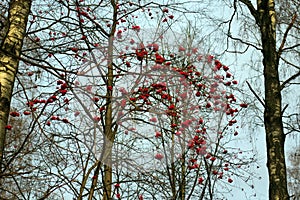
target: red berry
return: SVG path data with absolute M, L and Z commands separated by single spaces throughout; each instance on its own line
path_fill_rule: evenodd
M 29 111 L 24 111 L 23 114 L 26 115 L 30 115 L 32 113 Z
M 12 126 L 10 125 L 6 125 L 5 128 L 7 130 L 11 130 L 12 128 Z
M 155 159 L 160 160 L 162 160 L 164 158 L 163 154 L 159 153 L 158 152 L 155 156 Z
M 248 106 L 249 105 L 245 103 L 241 103 L 240 106 L 243 108 L 247 108 Z

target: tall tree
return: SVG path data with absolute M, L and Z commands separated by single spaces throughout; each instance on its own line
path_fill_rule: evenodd
M 121 194 L 127 194 L 128 198 L 136 197 L 137 191 L 146 192 L 145 198 L 151 197 L 159 199 L 163 196 L 184 199 L 197 196 L 213 198 L 217 182 L 229 185 L 234 180 L 230 179 L 243 161 L 239 158 L 240 150 L 236 151 L 233 160 L 230 156 L 233 149 L 226 149 L 228 142 L 237 134 L 230 134 L 235 128 L 235 115 L 238 111 L 235 96 L 224 89 L 237 84 L 228 68 L 204 53 L 197 53 L 198 44 L 185 46 L 185 41 L 164 42 L 165 33 L 173 27 L 188 11 L 188 4 L 177 2 L 170 4 L 161 4 L 145 1 L 118 1 L 74 0 L 62 1 L 34 1 L 21 57 L 22 63 L 16 82 L 15 99 L 19 102 L 11 117 L 22 117 L 30 119 L 28 130 L 23 130 L 21 140 L 15 149 L 8 144 L 4 177 L 22 187 L 17 191 L 12 188 L 2 187 L 17 198 L 54 198 L 61 199 L 69 195 L 78 199 L 88 198 L 111 199 L 114 195 L 119 199 Z M 139 152 L 138 142 L 144 127 L 137 131 L 132 126 L 138 122 L 160 132 L 161 136 L 146 138 L 150 144 L 155 143 L 154 150 L 158 145 L 160 152 L 150 157 L 152 161 L 156 158 L 154 167 L 159 163 L 165 163 L 164 168 L 152 171 L 143 177 L 143 170 L 129 170 L 139 166 L 130 156 L 115 159 L 119 152 L 113 154 L 113 148 L 131 149 L 124 153 Z M 9 170 L 19 163 L 17 159 L 28 153 L 26 148 L 36 156 L 34 173 L 25 170 L 18 173 Z M 49 186 L 40 188 L 34 195 L 22 185 L 22 178 L 35 175 L 36 180 L 32 179 L 37 186 L 40 181 L 46 181 Z M 184 156 L 175 163 L 175 154 L 172 152 L 175 146 L 183 149 Z M 140 29 L 154 26 L 152 35 L 149 30 L 143 40 Z M 218 123 L 210 114 L 215 112 L 221 116 Z M 196 101 L 188 102 L 187 95 L 196 96 Z M 158 176 L 164 176 L 163 181 L 169 185 L 163 185 Z M 182 143 L 177 146 L 172 144 L 178 140 Z M 206 70 L 211 68 L 209 74 L 205 75 Z M 129 184 L 124 189 L 120 184 Z M 203 112 L 202 120 L 198 114 Z M 127 120 L 127 124 L 123 122 L 120 118 Z M 121 160 L 125 162 L 116 167 Z M 209 130 L 210 120 L 213 126 Z
M 226 24 L 229 28 L 224 32 L 227 36 L 227 46 L 224 52 L 234 53 L 237 55 L 247 53 L 251 50 L 258 50 L 255 54 L 262 57 L 262 67 L 256 69 L 262 74 L 264 82 L 264 88 L 258 87 L 256 91 L 251 85 L 251 80 L 248 84 L 249 88 L 260 103 L 264 110 L 263 115 L 263 121 L 266 135 L 267 157 L 267 165 L 269 177 L 269 199 L 289 199 L 287 184 L 287 180 L 285 152 L 285 145 L 286 135 L 291 131 L 285 131 L 285 123 L 284 118 L 288 105 L 284 105 L 283 98 L 288 95 L 286 93 L 287 88 L 293 84 L 297 84 L 297 79 L 300 75 L 299 66 L 294 63 L 297 59 L 299 45 L 297 36 L 299 20 L 297 14 L 297 7 L 299 7 L 299 2 L 293 1 L 286 2 L 273 0 L 258 0 L 254 2 L 247 0 L 239 0 L 237 1 L 228 1 L 229 9 L 233 14 L 228 16 L 228 21 L 224 21 L 221 25 Z M 264 98 L 260 98 L 260 93 L 264 93 Z M 285 99 L 285 104 L 291 103 Z M 234 41 L 230 44 L 228 41 Z M 252 18 L 248 18 L 250 14 Z M 289 73 L 284 72 L 289 71 Z
M 265 99 L 262 103 L 264 107 L 264 122 L 266 135 L 267 153 L 267 164 L 269 175 L 269 199 L 279 200 L 280 199 L 289 199 L 289 196 L 287 186 L 287 178 L 285 156 L 285 140 L 286 136 L 284 132 L 283 119 L 283 114 L 284 110 L 282 106 L 282 90 L 286 84 L 292 81 L 300 75 L 299 71 L 282 84 L 279 75 L 279 67 L 281 56 L 283 51 L 286 50 L 285 45 L 289 32 L 294 25 L 297 18 L 297 14 L 290 15 L 291 22 L 286 29 L 285 33 L 281 39 L 280 47 L 278 46 L 277 31 L 278 25 L 277 16 L 279 11 L 275 5 L 276 0 L 258 0 L 256 3 L 256 8 L 250 1 L 244 0 L 240 0 L 249 10 L 255 20 L 256 25 L 259 27 L 262 52 L 264 70 L 263 68 Z
M 283 130 L 282 113 L 282 106 L 281 87 L 278 70 L 279 60 L 279 55 L 277 51 L 276 38 L 276 21 L 275 4 L 274 0 L 266 0 L 262 1 L 258 1 L 257 10 L 255 16 L 256 23 L 259 25 L 261 34 L 264 71 L 265 89 L 265 103 L 264 120 L 267 144 L 267 164 L 269 175 L 269 199 L 289 199 L 287 187 L 286 169 L 284 145 L 285 137 Z
M 6 130 L 10 128 L 7 126 L 11 100 L 15 78 L 18 68 L 21 51 L 26 31 L 26 28 L 31 6 L 31 0 L 11 0 L 9 4 L 8 16 L 6 24 L 8 26 L 4 37 L 1 44 L 0 51 L 0 166 L 2 170 L 3 165 L 2 161 L 6 135 Z
M 258 0 L 254 1 L 246 0 L 230 0 L 224 1 L 209 2 L 211 10 L 205 13 L 201 13 L 202 16 L 208 17 L 207 23 L 217 28 L 212 30 L 211 34 L 212 38 L 217 38 L 219 45 L 220 34 L 224 35 L 224 46 L 217 52 L 225 57 L 234 54 L 236 59 L 236 65 L 241 67 L 240 73 L 248 80 L 244 83 L 248 86 L 247 90 L 251 91 L 256 100 L 251 99 L 251 95 L 247 94 L 248 101 L 253 102 L 250 107 L 254 108 L 255 114 L 254 118 L 260 118 L 260 125 L 263 125 L 265 130 L 267 155 L 267 165 L 269 177 L 269 199 L 288 199 L 287 180 L 285 150 L 285 142 L 288 138 L 287 135 L 299 132 L 299 127 L 293 123 L 289 123 L 297 116 L 297 112 L 295 108 L 299 97 L 298 89 L 300 73 L 299 60 L 299 19 L 298 15 L 300 6 L 299 1 L 267 0 Z M 223 7 L 223 14 L 214 14 L 216 7 Z M 216 33 L 216 37 L 212 36 Z M 244 64 L 242 60 L 246 60 Z

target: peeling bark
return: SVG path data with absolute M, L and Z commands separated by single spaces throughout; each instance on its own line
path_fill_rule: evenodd
M 282 119 L 282 105 L 281 88 L 278 69 L 279 65 L 279 59 L 285 40 L 277 52 L 276 47 L 276 27 L 277 23 L 275 5 L 275 0 L 257 0 L 257 11 L 254 7 L 250 0 L 240 0 L 249 10 L 255 19 L 257 26 L 260 28 L 262 47 L 265 87 L 265 103 L 262 103 L 265 109 L 264 112 L 264 122 L 266 135 L 267 153 L 267 165 L 269 176 L 269 200 L 285 200 L 289 198 L 287 187 L 287 182 L 286 167 L 284 146 L 285 138 Z
M 3 157 L 4 147 L 6 135 L 6 131 L 5 126 L 7 125 L 8 121 L 11 100 L 15 78 L 18 69 L 19 59 L 26 31 L 26 27 L 31 6 L 31 0 L 11 0 L 9 5 L 8 26 L 7 31 L 2 41 L 0 49 L 0 167 L 3 168 Z
M 269 175 L 269 200 L 285 200 L 289 198 L 287 187 L 286 168 L 284 148 L 285 137 L 283 129 L 282 114 L 282 102 L 281 91 L 278 68 L 279 64 L 279 57 L 276 48 L 276 19 L 275 4 L 274 0 L 262 0 L 258 1 L 259 25 L 261 34 L 264 71 L 265 89 L 265 100 L 264 121 L 266 134 L 267 152 L 267 164 Z

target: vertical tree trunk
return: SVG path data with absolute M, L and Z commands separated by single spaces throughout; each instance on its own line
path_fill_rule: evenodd
M 116 131 L 118 130 L 113 130 L 113 109 L 112 105 L 113 95 L 113 90 L 107 89 L 107 95 L 106 105 L 107 105 L 105 117 L 105 139 L 107 140 L 106 147 L 107 148 L 103 150 L 108 154 L 105 154 L 104 174 L 104 189 L 103 200 L 112 200 L 112 152 L 113 144 L 115 139 Z M 117 3 L 115 0 L 111 0 L 111 4 L 113 8 L 113 22 L 109 38 L 108 49 L 108 62 L 107 83 L 107 87 L 114 88 L 114 72 L 113 61 L 114 57 L 113 53 L 114 49 L 114 37 L 116 30 L 118 14 Z
M 265 87 L 265 100 L 264 121 L 266 134 L 267 150 L 267 164 L 269 175 L 269 200 L 285 200 L 289 198 L 288 193 L 287 186 L 286 169 L 284 149 L 285 135 L 284 135 L 281 109 L 281 94 L 279 76 L 278 70 L 279 60 L 276 48 L 276 16 L 274 0 L 258 0 L 258 5 L 259 23 L 261 34 L 264 71 Z
M 104 185 L 103 200 L 111 200 L 112 198 L 112 165 L 111 165 L 112 163 L 106 163 L 104 166 L 104 182 L 103 180 Z M 111 162 L 112 158 L 112 145 L 109 150 L 108 148 L 107 150 L 109 154 L 107 155 L 110 156 L 106 159 L 109 160 Z
M 26 27 L 30 10 L 31 4 L 31 0 L 11 0 L 10 2 L 8 14 L 8 26 L 6 34 L 2 41 L 0 49 L 0 167 L 3 168 L 3 157 L 4 147 L 6 135 L 6 131 L 5 127 L 8 122 L 9 112 L 15 77 L 18 69 L 19 59 L 26 31 Z
M 104 139 L 104 143 L 100 160 L 98 163 L 94 173 L 94 177 L 91 188 L 89 194 L 89 200 L 93 200 L 94 191 L 97 184 L 99 174 L 102 166 L 104 166 L 103 186 L 104 190 L 103 195 L 103 200 L 111 200 L 112 188 L 112 150 L 116 132 L 112 130 L 113 115 L 112 114 L 113 110 L 112 103 L 112 97 L 113 90 L 107 89 L 106 98 L 106 107 L 105 120 Z M 107 88 L 111 87 L 113 87 L 113 45 L 114 35 L 112 34 L 109 39 L 108 50 L 108 61 L 107 84 Z
M 112 150 L 116 132 L 112 130 L 113 114 L 112 116 L 113 109 L 112 105 L 113 91 L 109 89 L 107 89 L 107 97 L 106 106 L 107 104 L 105 119 L 105 140 L 107 140 L 104 151 L 105 151 L 104 157 L 105 155 L 104 172 L 104 179 L 103 181 L 104 185 L 104 189 L 103 200 L 111 200 L 112 198 Z M 116 19 L 117 15 L 117 11 L 116 6 L 114 1 L 112 1 L 112 5 L 114 9 L 114 21 L 112 30 L 111 34 L 109 38 L 108 51 L 108 62 L 107 83 L 107 87 L 109 87 L 113 88 L 113 82 L 114 78 L 113 71 L 114 71 L 113 66 L 113 54 L 114 36 L 116 25 L 117 20 Z
M 108 40 L 107 62 L 106 87 L 107 87 L 106 100 L 105 126 L 104 135 L 104 145 L 101 158 L 97 168 L 95 171 L 95 178 L 92 183 L 91 189 L 89 195 L 89 200 L 92 199 L 97 182 L 100 168 L 104 165 L 104 174 L 102 182 L 103 184 L 103 195 L 102 200 L 112 200 L 112 152 L 113 144 L 115 139 L 116 131 L 118 130 L 113 130 L 113 109 L 112 105 L 113 95 L 113 91 L 114 71 L 113 62 L 114 54 L 113 56 L 114 41 L 114 37 L 118 20 L 117 19 L 118 15 L 117 14 L 118 11 L 116 2 L 113 0 L 110 1 L 111 5 L 113 8 L 113 22 L 110 34 Z

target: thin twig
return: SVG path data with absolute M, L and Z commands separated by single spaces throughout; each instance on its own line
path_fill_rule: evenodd
M 300 66 L 297 66 L 294 64 L 285 59 L 286 58 L 281 57 L 280 59 L 281 59 L 287 64 L 295 68 L 300 70 Z
M 280 90 L 284 89 L 285 86 L 290 82 L 300 76 L 300 70 L 299 72 L 295 74 L 283 82 L 280 87 Z
M 292 18 L 292 20 L 288 27 L 287 28 L 284 34 L 282 42 L 278 51 L 278 57 L 280 57 L 283 51 L 284 46 L 289 32 L 293 26 L 293 25 L 297 18 L 297 14 L 295 13 Z
M 252 14 L 256 21 L 256 23 L 259 23 L 258 17 L 258 13 L 256 9 L 254 7 L 250 0 L 238 0 L 241 2 L 245 5 L 246 5 L 250 12 Z
M 250 90 L 255 96 L 263 106 L 264 108 L 265 106 L 265 105 L 263 101 L 263 99 L 262 101 L 258 95 L 251 86 L 247 80 L 246 82 Z
M 242 39 L 231 36 L 232 35 L 227 34 L 228 37 L 232 39 L 240 42 L 244 44 L 252 47 L 256 49 L 257 50 L 261 51 L 263 49 L 261 48 L 260 48 L 256 45 L 249 42 L 243 41 Z
M 288 104 L 286 105 L 285 106 L 282 111 L 281 114 L 282 112 L 282 116 L 283 114 L 287 108 L 289 104 Z

